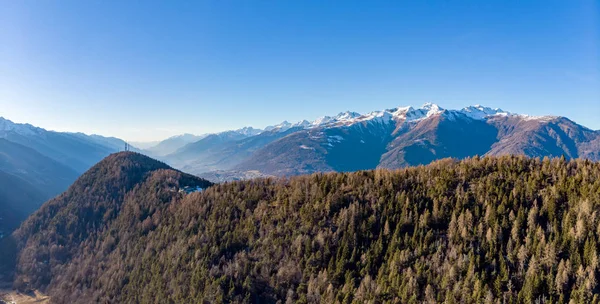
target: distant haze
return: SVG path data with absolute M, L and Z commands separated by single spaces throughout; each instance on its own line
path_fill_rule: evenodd
M 140 149 L 147 149 L 157 145 L 161 141 L 155 141 L 141 142 L 137 142 L 133 141 L 128 143 Z

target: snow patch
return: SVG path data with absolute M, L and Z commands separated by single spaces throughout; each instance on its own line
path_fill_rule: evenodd
M 557 116 L 534 116 L 519 114 L 518 116 L 522 119 L 526 121 L 534 121 L 549 122 L 559 117 Z
M 335 136 L 329 136 L 328 141 L 333 142 L 340 142 L 345 139 L 343 137 L 338 135 L 333 135 Z
M 302 149 L 309 150 L 315 150 L 315 148 L 304 145 L 300 145 L 301 150 Z

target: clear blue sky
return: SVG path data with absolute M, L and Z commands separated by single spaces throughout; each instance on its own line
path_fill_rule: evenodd
M 184 132 L 203 133 L 248 126 L 262 127 L 285 120 L 295 121 L 348 110 L 365 112 L 406 105 L 418 106 L 425 102 L 434 102 L 445 108 L 461 108 L 468 105 L 479 104 L 532 115 L 563 115 L 593 129 L 600 129 L 600 0 L 557 1 L 255 1 L 102 1 L 0 0 L 0 115 L 18 122 L 27 122 L 49 129 L 103 134 L 139 141 L 159 139 Z

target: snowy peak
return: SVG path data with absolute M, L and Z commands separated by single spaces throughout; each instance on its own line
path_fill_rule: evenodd
M 246 127 L 233 131 L 235 132 L 242 135 L 249 136 L 254 136 L 259 134 L 264 131 L 263 130 L 254 128 L 252 127 Z
M 15 128 L 15 124 L 13 122 L 2 117 L 0 117 L 0 131 L 9 131 L 14 129 Z
M 480 105 L 475 105 L 464 108 L 457 112 L 465 115 L 473 119 L 478 120 L 482 120 L 487 119 L 492 117 L 505 116 L 516 117 L 522 120 L 529 121 L 535 120 L 538 121 L 549 121 L 553 119 L 557 118 L 557 116 L 547 116 L 549 115 L 541 116 L 534 116 L 523 114 L 512 113 L 498 108 L 494 108 L 494 109 Z
M 335 125 L 340 123 L 351 122 L 358 118 L 362 116 L 360 113 L 347 111 L 348 112 L 342 112 L 335 116 L 322 116 L 311 122 L 304 120 L 296 123 L 292 123 L 285 121 L 276 125 L 266 127 L 263 131 L 274 131 L 283 132 L 288 130 L 291 128 L 299 127 L 307 129 L 326 126 L 331 125 Z
M 14 132 L 18 134 L 25 135 L 33 135 L 37 134 L 40 130 L 44 130 L 43 129 L 35 127 L 29 124 L 23 124 L 15 123 L 9 120 L 2 117 L 0 117 L 0 132 Z
M 362 114 L 350 111 L 342 112 L 335 116 L 322 116 L 311 122 L 304 120 L 294 124 L 285 121 L 277 125 L 266 127 L 264 131 L 277 131 L 282 132 L 294 127 L 300 127 L 307 129 L 322 127 L 349 126 L 358 123 L 374 123 L 385 124 L 396 121 L 412 122 L 420 120 L 443 113 L 445 110 L 435 104 L 427 103 L 420 108 L 406 107 L 401 107 L 379 111 L 374 111 L 366 114 Z
M 264 131 L 271 132 L 284 132 L 292 128 L 301 128 L 305 129 L 337 127 L 342 126 L 349 126 L 358 123 L 376 123 L 380 124 L 397 123 L 415 123 L 433 117 L 442 116 L 450 120 L 463 119 L 485 120 L 493 117 L 504 116 L 516 117 L 525 120 L 547 120 L 553 117 L 545 116 L 538 117 L 511 113 L 498 108 L 492 108 L 480 105 L 469 106 L 459 110 L 453 110 L 445 109 L 434 103 L 426 103 L 417 109 L 410 106 L 400 107 L 362 114 L 350 111 L 342 112 L 334 116 L 322 116 L 311 122 L 304 120 L 294 123 L 284 121 L 276 125 L 266 127 Z M 252 132 L 248 133 L 248 137 L 252 133 L 258 134 L 263 131 L 251 128 L 250 128 Z M 244 130 L 249 128 L 244 128 L 236 131 Z
M 276 125 L 268 126 L 263 130 L 267 131 L 280 130 L 286 128 L 284 129 L 289 129 L 289 128 L 292 124 L 286 120 Z
M 472 106 L 466 107 L 459 111 L 461 113 L 473 119 L 481 120 L 491 116 L 501 115 L 504 116 L 511 115 L 511 113 L 502 110 L 498 108 L 492 109 L 492 108 L 479 105 Z
M 300 127 L 304 128 L 308 128 L 311 124 L 308 120 L 303 120 L 301 121 L 293 124 L 287 121 L 284 121 L 276 125 L 271 126 L 267 126 L 264 130 L 266 132 L 272 131 L 279 132 L 284 132 L 290 129 L 291 128 Z
M 319 127 L 328 125 L 333 124 L 348 122 L 354 121 L 355 119 L 360 117 L 361 115 L 360 113 L 347 111 L 348 112 L 342 112 L 337 115 L 332 117 L 328 116 L 323 116 L 317 119 L 310 124 L 311 127 Z
M 346 121 L 354 119 L 360 117 L 361 115 L 360 113 L 347 111 L 348 112 L 343 112 L 338 114 L 335 118 L 340 121 Z
M 292 127 L 307 127 L 311 125 L 311 122 L 310 122 L 306 120 L 303 120 L 297 123 L 292 125 Z
M 416 109 L 412 107 L 400 107 L 389 110 L 385 110 L 393 115 L 392 116 L 398 120 L 402 120 L 405 122 L 419 121 L 420 120 L 443 113 L 445 110 L 435 104 L 430 103 L 426 103 L 421 107 Z
M 430 103 L 426 103 L 420 108 L 423 110 L 427 111 L 428 115 L 433 115 L 441 113 L 444 110 L 436 104 Z
M 430 103 L 425 103 L 421 108 L 417 109 L 412 109 L 406 113 L 406 120 L 409 121 L 413 121 L 420 120 L 431 117 L 437 115 L 442 114 L 445 110 L 440 107 L 436 104 Z

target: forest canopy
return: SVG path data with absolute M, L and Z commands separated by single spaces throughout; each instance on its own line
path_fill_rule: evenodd
M 474 158 L 461 161 L 446 159 L 428 165 L 392 171 L 382 170 L 319 174 L 279 179 L 273 178 L 225 183 L 212 186 L 200 193 L 185 195 L 167 190 L 184 180 L 182 174 L 160 169 L 124 189 L 97 187 L 85 193 L 89 202 L 109 197 L 115 204 L 104 205 L 93 225 L 81 225 L 76 215 L 89 215 L 92 209 L 78 210 L 81 205 L 55 204 L 57 208 L 69 208 L 70 217 L 57 217 L 62 212 L 48 207 L 33 215 L 13 236 L 20 248 L 14 283 L 18 288 L 37 288 L 47 291 L 55 302 L 158 303 L 423 303 L 518 303 L 551 302 L 598 303 L 598 242 L 600 234 L 600 164 L 586 160 L 544 159 L 507 156 Z M 119 195 L 103 196 L 102 191 L 117 191 Z M 39 271 L 39 264 L 44 264 L 44 274 Z

